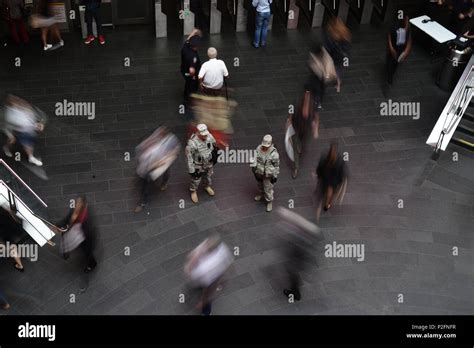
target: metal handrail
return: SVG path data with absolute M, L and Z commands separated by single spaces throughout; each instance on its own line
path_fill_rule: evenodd
M 11 168 L 3 159 L 0 159 L 0 164 L 4 164 L 2 165 L 23 184 L 37 199 L 46 209 L 48 207 L 46 203 L 27 185 Z
M 23 204 L 29 212 L 29 213 L 40 220 L 46 225 L 48 226 L 53 233 L 58 233 L 54 230 L 57 230 L 61 232 L 65 232 L 68 230 L 57 226 L 40 216 L 33 212 L 29 207 L 3 180 L 0 180 L 0 184 L 2 184 L 8 189 L 9 193 L 10 193 Z M 38 231 L 40 235 L 44 238 L 48 244 L 53 246 L 56 244 L 49 240 Z M 9 199 L 9 204 L 12 205 L 10 198 Z

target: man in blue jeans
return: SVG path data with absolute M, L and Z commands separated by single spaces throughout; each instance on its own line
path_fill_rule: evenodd
M 255 7 L 257 12 L 256 17 L 256 27 L 253 45 L 256 48 L 260 47 L 258 46 L 265 47 L 266 43 L 268 28 L 269 20 L 271 16 L 271 9 L 270 7 L 273 0 L 252 0 L 252 5 Z

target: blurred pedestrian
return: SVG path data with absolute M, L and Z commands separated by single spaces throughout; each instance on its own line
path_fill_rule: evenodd
M 250 166 L 257 182 L 259 193 L 254 198 L 255 201 L 261 201 L 263 197 L 266 202 L 266 212 L 272 212 L 272 203 L 274 199 L 274 185 L 277 181 L 280 169 L 280 163 L 278 151 L 273 144 L 272 135 L 265 135 L 261 144 L 256 148 L 256 156 L 251 163 Z
M 11 307 L 2 291 L 0 289 L 0 308 L 4 309 L 2 310 L 7 310 L 11 308 Z
M 82 3 L 85 7 L 85 18 L 87 25 L 87 37 L 84 43 L 88 45 L 95 40 L 93 29 L 93 21 L 95 20 L 97 31 L 97 36 L 100 44 L 103 45 L 105 44 L 105 38 L 103 34 L 101 16 L 100 12 L 101 8 L 101 4 L 102 0 L 82 0 Z
M 233 263 L 234 258 L 228 246 L 220 240 L 219 236 L 212 236 L 203 242 L 188 255 L 184 270 L 187 277 L 192 286 L 200 288 L 202 292 L 197 308 L 201 309 L 202 315 L 211 315 L 212 305 L 216 292 L 222 289 L 223 278 L 226 272 Z
M 404 16 L 403 19 L 398 19 L 395 25 L 388 35 L 387 40 L 388 38 L 387 60 L 386 62 L 387 68 L 387 82 L 391 85 L 393 82 L 393 78 L 398 66 L 401 62 L 405 61 L 409 54 L 411 50 L 412 44 L 411 32 L 409 26 L 409 20 L 408 16 Z
M 39 0 L 35 2 L 35 13 L 31 17 L 31 26 L 34 28 L 40 28 L 41 32 L 41 38 L 43 43 L 43 47 L 44 51 L 55 49 L 59 47 L 63 47 L 64 43 L 54 14 L 51 8 L 52 5 L 55 0 Z M 48 35 L 51 31 L 52 36 L 56 41 L 55 45 L 48 43 Z
M 159 190 L 163 191 L 166 190 L 170 176 L 170 167 L 176 159 L 180 150 L 180 146 L 178 138 L 165 127 L 159 127 L 153 134 L 137 146 L 136 151 L 136 156 L 138 161 L 137 172 L 139 178 L 141 189 L 141 196 L 140 201 L 135 209 L 136 213 L 141 212 L 148 203 L 150 189 L 159 178 L 163 179 Z
M 268 32 L 268 28 L 269 22 L 271 15 L 271 5 L 273 0 L 252 0 L 252 4 L 256 9 L 256 27 L 254 35 L 253 47 L 257 48 L 266 46 Z
M 9 27 L 11 37 L 14 43 L 18 45 L 23 42 L 25 44 L 29 44 L 29 37 L 27 29 L 24 20 L 24 16 L 26 12 L 24 0 L 0 0 L 0 12 L 3 18 L 7 23 Z
M 317 240 L 322 238 L 320 230 L 316 225 L 290 210 L 282 207 L 277 207 L 277 213 L 281 218 L 287 234 L 285 236 L 283 248 L 287 262 L 286 265 L 286 270 L 288 277 L 288 288 L 283 290 L 284 295 L 293 300 L 300 301 L 301 297 L 300 286 L 301 288 L 301 280 L 300 273 L 306 269 L 312 260 L 312 253 L 314 244 Z
M 181 73 L 185 80 L 185 84 L 183 96 L 183 102 L 186 107 L 190 106 L 189 105 L 189 99 L 192 94 L 197 92 L 199 85 L 198 74 L 201 68 L 201 63 L 200 58 L 198 53 L 198 49 L 201 44 L 201 40 L 200 36 L 201 32 L 198 30 L 194 30 L 185 42 L 181 51 Z
M 20 272 L 24 272 L 24 267 L 20 257 L 16 243 L 17 240 L 22 238 L 24 231 L 21 223 L 16 217 L 14 213 L 9 209 L 8 205 L 0 205 L 0 244 L 5 251 L 9 248 L 9 255 L 13 258 L 14 262 L 14 268 Z
M 16 96 L 8 95 L 5 104 L 5 121 L 4 132 L 7 136 L 7 143 L 4 145 L 3 150 L 8 157 L 12 157 L 12 146 L 18 141 L 27 155 L 29 163 L 39 166 L 43 165 L 42 161 L 34 156 L 34 146 L 38 133 L 44 131 L 44 124 L 37 118 L 37 113 L 31 104 L 24 100 Z
M 209 60 L 203 64 L 200 70 L 198 75 L 202 92 L 207 95 L 214 96 L 222 96 L 222 89 L 225 83 L 225 79 L 229 77 L 228 70 L 223 60 L 217 59 L 217 51 L 214 47 L 210 47 L 207 52 L 208 54 Z
M 305 84 L 305 90 L 311 93 L 315 104 L 318 109 L 320 109 L 325 92 L 326 86 L 337 83 L 337 75 L 333 60 L 325 48 L 319 43 L 315 43 L 312 47 L 310 52 L 308 64 L 310 71 L 310 75 Z
M 337 77 L 336 90 L 339 94 L 341 86 L 341 75 L 345 60 L 349 58 L 351 35 L 349 30 L 342 20 L 338 17 L 333 17 L 329 22 L 324 35 L 324 46 L 332 58 L 335 66 Z
M 56 225 L 62 229 L 67 229 L 62 234 L 60 249 L 65 259 L 69 258 L 69 253 L 79 247 L 86 258 L 84 272 L 88 273 L 95 269 L 97 262 L 93 254 L 96 242 L 96 228 L 85 196 L 79 196 L 74 201 L 74 203 L 66 217 Z
M 309 91 L 305 91 L 303 98 L 299 101 L 294 113 L 289 115 L 288 126 L 292 126 L 294 134 L 291 137 L 291 141 L 293 153 L 293 161 L 294 163 L 292 175 L 293 179 L 296 179 L 300 166 L 300 158 L 307 143 L 309 142 L 311 138 L 316 139 L 319 134 L 319 114 L 314 102 L 313 97 Z
M 217 149 L 215 140 L 205 124 L 199 124 L 197 127 L 197 132 L 193 134 L 188 141 L 185 151 L 187 162 L 188 172 L 191 177 L 191 184 L 190 186 L 191 198 L 194 203 L 198 202 L 197 188 L 198 189 L 202 179 L 203 179 L 204 189 L 208 194 L 210 196 L 214 196 L 215 192 L 211 186 L 212 182 L 211 178 L 213 174 L 213 168 L 217 161 Z
M 342 156 L 338 152 L 338 148 L 336 143 L 332 143 L 327 154 L 321 157 L 318 165 L 316 171 L 318 182 L 316 191 L 317 209 L 317 218 L 318 222 L 322 205 L 325 211 L 329 210 L 333 203 L 334 196 L 336 195 L 340 203 L 342 201 L 347 183 L 348 174 L 345 162 Z

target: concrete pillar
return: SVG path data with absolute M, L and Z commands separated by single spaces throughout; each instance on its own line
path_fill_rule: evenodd
M 184 17 L 183 21 L 184 21 L 183 29 L 184 31 L 184 35 L 186 36 L 190 34 L 194 28 L 195 22 L 195 17 L 194 13 L 190 10 L 190 0 L 184 0 L 183 2 L 183 6 L 184 14 L 183 12 Z
M 347 21 L 350 8 L 350 4 L 349 4 L 348 0 L 340 0 L 340 2 L 338 12 L 338 16 L 345 24 Z
M 221 29 L 222 13 L 218 10 L 217 5 L 217 0 L 211 0 L 210 17 L 210 33 L 213 34 L 220 33 Z
M 362 11 L 361 24 L 366 24 L 370 23 L 371 18 L 373 10 L 373 4 L 372 0 L 364 0 L 363 9 Z
M 316 0 L 313 14 L 312 23 L 312 27 L 321 27 L 323 22 L 324 17 L 325 9 L 324 5 L 321 2 L 321 0 Z
M 289 0 L 287 27 L 287 29 L 296 29 L 298 25 L 298 21 L 300 9 L 297 5 L 295 0 Z
M 244 4 L 244 0 L 235 0 L 237 3 L 236 27 L 236 32 L 245 32 L 247 29 L 248 12 L 246 8 L 245 10 Z
M 162 37 L 166 37 L 167 35 L 167 17 L 162 11 L 162 0 L 155 0 L 155 18 L 156 36 L 157 38 Z

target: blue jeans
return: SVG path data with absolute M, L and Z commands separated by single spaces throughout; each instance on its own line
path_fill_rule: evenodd
M 261 45 L 265 47 L 266 43 L 268 28 L 269 20 L 271 16 L 271 12 L 267 12 L 261 13 L 262 12 L 257 12 L 256 19 L 256 27 L 254 39 L 254 46 L 257 47 Z

